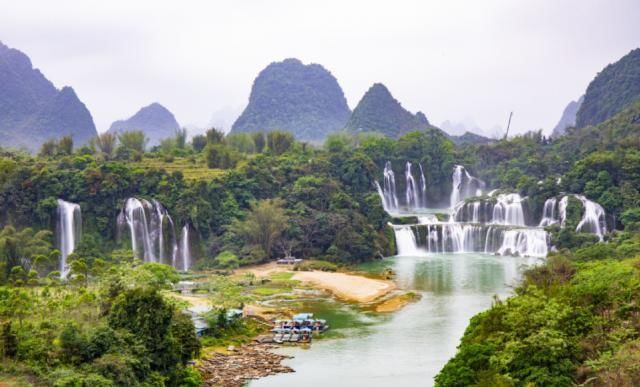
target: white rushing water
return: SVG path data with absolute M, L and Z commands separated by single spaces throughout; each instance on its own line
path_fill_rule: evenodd
M 545 257 L 548 252 L 548 235 L 545 230 L 538 228 L 512 228 L 499 225 L 483 225 L 452 223 L 428 223 L 426 224 L 393 226 L 396 238 L 397 251 L 399 256 L 421 256 L 439 253 L 479 253 L 520 256 L 527 257 Z
M 476 200 L 469 202 L 458 202 L 453 211 L 452 216 L 452 220 L 458 222 L 483 223 L 488 223 L 501 225 L 526 226 L 525 213 L 524 214 L 523 204 L 526 199 L 515 193 L 501 194 L 494 198 L 490 197 Z
M 382 185 L 376 181 L 375 184 L 385 210 L 390 213 L 406 212 L 410 213 L 415 210 L 427 208 L 427 187 L 422 165 L 418 163 L 418 168 L 414 168 L 413 164 L 410 162 L 405 163 L 405 188 L 403 198 L 404 202 L 400 202 L 398 198 L 398 188 L 396 184 L 395 174 L 392 168 L 391 162 L 387 161 L 384 168 Z M 414 174 L 419 171 L 419 176 Z
M 171 265 L 180 270 L 187 270 L 192 262 L 191 250 L 188 243 L 182 245 L 187 247 L 186 255 L 179 249 L 174 222 L 167 210 L 161 203 L 155 200 L 150 201 L 133 197 L 127 199 L 118 217 L 118 227 L 120 236 L 127 229 L 131 240 L 132 249 L 136 258 L 149 262 L 155 262 Z M 188 238 L 188 230 L 185 237 Z
M 582 218 L 575 231 L 582 232 L 595 233 L 602 242 L 606 230 L 605 211 L 601 205 L 588 199 L 582 195 L 574 195 L 582 202 L 584 211 Z
M 182 229 L 180 248 L 181 256 L 180 269 L 183 271 L 187 271 L 191 267 L 192 263 L 192 256 L 189 235 L 189 225 L 186 223 Z
M 67 257 L 74 251 L 78 244 L 81 237 L 82 229 L 81 209 L 79 205 L 77 204 L 58 199 L 57 218 L 57 225 L 56 229 L 58 245 L 60 250 L 60 262 L 59 266 L 62 279 L 66 277 L 68 273 L 67 261 Z
M 584 195 L 565 195 L 558 201 L 555 197 L 547 199 L 544 205 L 543 214 L 539 226 L 546 226 L 559 223 L 563 229 L 566 225 L 567 209 L 569 197 L 572 196 L 580 201 L 582 205 L 582 216 L 576 228 L 576 232 L 593 233 L 602 241 L 607 231 L 606 224 L 606 216 L 604 208 L 599 204 L 586 198 Z
M 460 202 L 470 197 L 477 196 L 481 196 L 485 183 L 481 180 L 469 174 L 467 170 L 461 165 L 455 165 L 452 177 L 452 189 L 450 197 L 450 207 L 453 208 Z

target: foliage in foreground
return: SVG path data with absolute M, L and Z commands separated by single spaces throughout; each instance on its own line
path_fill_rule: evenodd
M 528 271 L 524 284 L 516 291 L 516 295 L 504 301 L 496 300 L 492 308 L 473 317 L 455 356 L 445 366 L 436 378 L 436 386 L 523 386 L 529 384 L 543 386 L 565 386 L 588 381 L 592 386 L 625 385 L 639 385 L 640 371 L 638 367 L 638 348 L 640 344 L 640 259 L 637 255 L 640 250 L 640 237 L 623 236 L 610 242 L 612 251 L 616 251 L 618 260 L 598 259 L 604 242 L 574 253 L 552 255 L 546 264 Z

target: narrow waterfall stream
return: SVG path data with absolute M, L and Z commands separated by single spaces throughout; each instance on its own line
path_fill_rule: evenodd
M 58 198 L 56 234 L 58 246 L 60 251 L 60 260 L 59 267 L 61 278 L 65 278 L 68 273 L 67 258 L 76 248 L 81 238 L 82 230 L 81 208 L 78 204 L 65 201 Z

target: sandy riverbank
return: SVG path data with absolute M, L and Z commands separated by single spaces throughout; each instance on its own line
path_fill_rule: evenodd
M 296 272 L 292 279 L 301 281 L 331 292 L 337 297 L 349 301 L 354 301 L 362 303 L 367 303 L 385 295 L 395 288 L 395 284 L 391 281 L 373 279 L 357 275 L 340 273 L 313 271 L 314 272 Z

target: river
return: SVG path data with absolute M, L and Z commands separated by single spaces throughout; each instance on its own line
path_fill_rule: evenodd
M 433 386 L 435 376 L 447 361 L 455 354 L 457 345 L 471 317 L 491 306 L 494 296 L 507 297 L 520 280 L 523 267 L 536 263 L 539 259 L 469 253 L 465 254 L 435 254 L 416 257 L 408 256 L 386 258 L 396 274 L 396 280 L 400 288 L 419 292 L 423 296 L 420 300 L 395 313 L 386 315 L 358 312 L 351 308 L 351 313 L 360 313 L 367 323 L 356 328 L 336 327 L 346 337 L 315 340 L 309 349 L 294 347 L 283 347 L 277 352 L 295 356 L 284 363 L 295 369 L 295 373 L 277 375 L 251 382 L 250 387 L 285 386 Z M 316 312 L 317 317 L 323 318 L 322 313 Z

